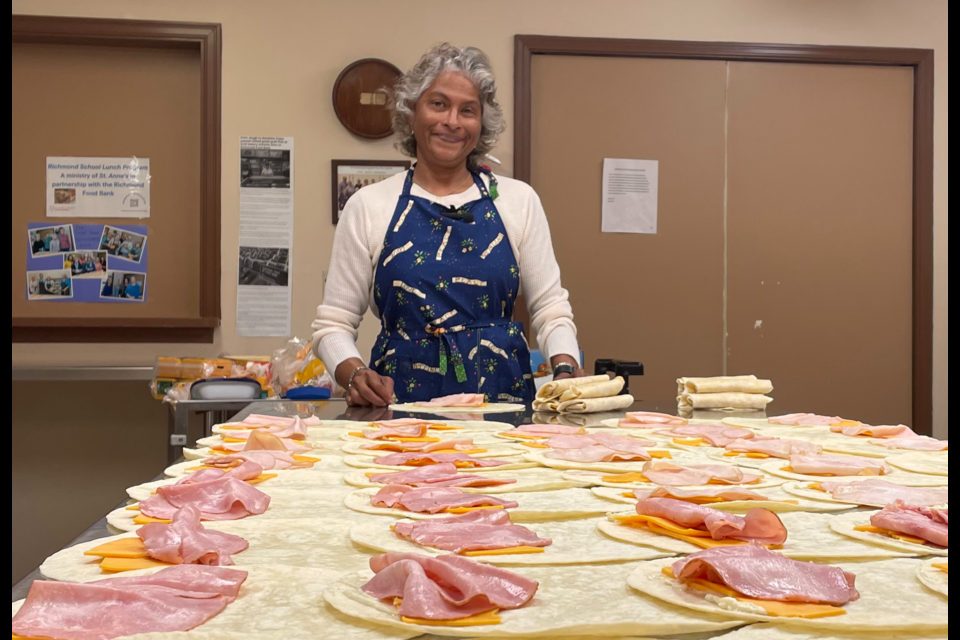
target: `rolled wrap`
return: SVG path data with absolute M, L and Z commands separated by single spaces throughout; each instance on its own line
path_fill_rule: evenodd
M 758 394 L 765 394 L 773 391 L 773 386 L 770 380 L 759 379 L 753 375 L 737 376 L 697 377 L 683 377 L 678 379 L 678 396 L 685 393 L 698 394 L 734 392 Z
M 559 398 L 560 403 L 567 402 L 571 400 L 578 399 L 597 398 L 615 396 L 621 391 L 625 383 L 623 378 L 619 376 L 613 379 L 570 388 L 564 391 Z
M 545 384 L 538 390 L 536 397 L 539 400 L 548 400 L 560 397 L 563 392 L 570 388 L 583 386 L 588 384 L 606 381 L 610 380 L 610 376 L 604 375 L 587 376 L 578 378 L 568 378 L 561 380 L 555 380 Z
M 633 395 L 625 394 L 616 396 L 599 398 L 576 399 L 565 402 L 559 404 L 558 411 L 562 413 L 590 413 L 619 410 L 627 408 L 634 403 Z
M 701 394 L 684 392 L 678 398 L 678 405 L 681 410 L 685 408 L 702 409 L 749 410 L 763 410 L 773 399 L 766 395 L 749 393 L 738 393 L 734 392 Z

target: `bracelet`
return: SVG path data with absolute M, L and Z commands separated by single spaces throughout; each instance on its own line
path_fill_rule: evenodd
M 355 377 L 357 373 L 363 370 L 367 370 L 369 367 L 362 365 L 354 369 L 349 376 L 346 388 L 351 388 Z
M 559 363 L 553 370 L 553 375 L 556 376 L 562 374 L 572 374 L 576 372 L 576 367 L 569 363 Z

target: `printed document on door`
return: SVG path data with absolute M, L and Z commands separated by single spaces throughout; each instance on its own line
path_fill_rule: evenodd
M 636 233 L 657 234 L 658 202 L 658 160 L 642 160 L 605 158 L 603 166 L 602 205 L 602 233 Z

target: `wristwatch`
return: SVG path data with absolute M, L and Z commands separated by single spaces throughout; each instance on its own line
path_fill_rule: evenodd
M 559 363 L 553 370 L 553 374 L 554 378 L 561 374 L 573 374 L 576 370 L 573 364 L 566 363 Z

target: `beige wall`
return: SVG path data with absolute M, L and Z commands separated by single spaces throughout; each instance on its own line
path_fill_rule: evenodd
M 13 345 L 13 364 L 148 364 L 156 354 L 269 353 L 277 340 L 237 337 L 235 327 L 238 214 L 238 138 L 242 135 L 294 136 L 296 141 L 296 237 L 293 268 L 293 332 L 305 337 L 321 295 L 320 275 L 327 267 L 334 230 L 330 221 L 329 160 L 333 158 L 398 158 L 389 140 L 371 142 L 355 138 L 338 124 L 331 105 L 330 91 L 337 74 L 346 64 L 363 57 L 381 57 L 407 69 L 431 44 L 443 40 L 481 47 L 489 54 L 498 73 L 508 123 L 512 121 L 513 35 L 519 33 L 579 36 L 930 48 L 936 50 L 935 187 L 935 433 L 947 435 L 947 34 L 946 0 L 718 0 L 714 1 L 574 0 L 489 0 L 485 2 L 385 1 L 368 0 L 332 1 L 173 0 L 134 4 L 124 0 L 13 0 L 13 13 L 115 18 L 218 22 L 224 26 L 223 100 L 223 198 L 223 325 L 212 346 L 145 345 L 106 350 L 94 345 Z M 512 174 L 512 132 L 509 128 L 494 154 L 504 161 L 503 174 Z M 368 350 L 377 331 L 369 315 L 361 332 L 362 350 Z

